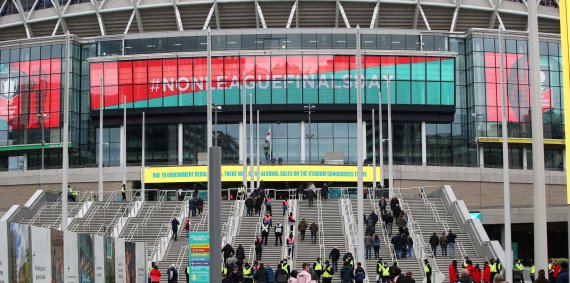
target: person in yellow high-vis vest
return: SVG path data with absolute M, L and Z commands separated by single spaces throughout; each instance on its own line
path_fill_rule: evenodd
M 382 283 L 387 283 L 389 281 L 390 277 L 390 269 L 386 261 L 384 261 L 383 264 L 382 279 Z
M 313 264 L 313 269 L 317 275 L 317 281 L 320 281 L 321 276 L 323 272 L 323 267 L 320 256 L 319 256 Z
M 432 274 L 432 268 L 428 260 L 429 259 L 424 259 L 424 270 L 426 278 L 426 283 L 430 283 L 432 282 L 431 278 Z
M 253 269 L 247 261 L 244 265 L 243 269 L 242 267 L 242 272 L 244 280 L 244 283 L 253 283 Z
M 329 261 L 327 259 L 325 262 L 325 266 L 323 270 L 322 276 L 323 280 L 322 282 L 325 283 L 331 283 L 332 281 L 333 270 L 331 265 Z
M 531 283 L 533 283 L 535 280 L 535 273 L 536 269 L 534 264 L 532 260 L 530 260 L 530 265 L 531 263 L 530 269 L 530 273 Z

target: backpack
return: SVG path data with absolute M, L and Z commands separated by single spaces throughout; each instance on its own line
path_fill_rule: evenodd
M 275 282 L 278 283 L 286 283 L 288 281 L 288 277 L 286 272 L 281 269 L 277 271 L 275 278 Z
M 364 280 L 365 276 L 364 272 L 363 272 L 360 270 L 358 270 L 355 274 L 355 280 L 358 282 L 362 282 Z

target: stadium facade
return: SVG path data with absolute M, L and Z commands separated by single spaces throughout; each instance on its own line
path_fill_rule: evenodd
M 0 169 L 24 173 L 5 172 L 5 182 L 4 196 L 10 194 L 15 186 L 55 186 L 55 177 L 45 183 L 20 179 L 41 168 L 56 169 L 61 167 L 64 91 L 70 90 L 70 167 L 96 167 L 97 157 L 99 108 L 104 107 L 103 163 L 109 173 L 122 164 L 125 147 L 129 171 L 129 185 L 137 187 L 140 182 L 142 112 L 146 114 L 146 165 L 196 165 L 207 146 L 206 111 L 208 70 L 207 29 L 211 28 L 211 91 L 214 104 L 221 107 L 215 128 L 225 164 L 238 164 L 247 159 L 240 149 L 249 145 L 248 137 L 242 135 L 242 97 L 260 112 L 260 137 L 256 145 L 262 147 L 267 134 L 271 135 L 271 157 L 283 160 L 283 164 L 321 164 L 330 152 L 345 164 L 354 164 L 356 159 L 356 26 L 360 26 L 362 92 L 367 163 L 372 159 L 373 136 L 371 111 L 383 103 L 383 136 L 387 137 L 387 108 L 389 91 L 392 105 L 394 156 L 400 186 L 454 183 L 460 197 L 468 200 L 470 207 L 497 214 L 493 208 L 500 206 L 500 171 L 493 168 L 502 167 L 500 70 L 498 27 L 504 24 L 505 77 L 508 113 L 509 153 L 515 192 L 514 206 L 524 207 L 532 204 L 528 197 L 532 159 L 525 1 L 319 1 L 110 1 L 13 1 L 5 0 L 0 9 L 0 120 Z M 555 205 L 565 203 L 565 169 L 562 74 L 558 1 L 539 2 L 541 77 L 546 166 L 548 171 L 549 221 L 560 221 Z M 127 113 L 126 141 L 121 137 L 124 105 Z M 66 32 L 71 34 L 69 60 Z M 120 182 L 120 178 L 109 177 L 106 181 Z M 486 224 L 501 224 L 496 218 Z M 528 223 L 528 218 L 521 218 L 518 223 Z M 387 165 L 387 146 L 383 157 Z

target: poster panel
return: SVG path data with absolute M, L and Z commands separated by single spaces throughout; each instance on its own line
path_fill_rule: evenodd
M 115 239 L 111 237 L 104 237 L 104 255 L 105 257 L 104 262 L 105 278 L 105 282 L 113 282 L 115 279 Z
M 105 283 L 105 237 L 98 235 L 94 235 L 94 273 L 95 271 L 94 280 L 95 283 Z
M 31 273 L 31 260 L 30 237 L 29 226 L 26 224 L 10 223 L 9 236 L 9 240 L 11 247 L 11 257 L 12 265 L 11 263 L 12 282 L 21 283 L 25 283 L 32 282 Z
M 126 283 L 136 283 L 136 246 L 134 242 L 125 242 L 125 271 Z
M 8 223 L 0 220 L 0 283 L 6 283 L 11 282 L 10 278 L 9 253 L 8 230 Z
M 147 281 L 147 271 L 146 250 L 146 243 L 144 242 L 136 242 L 136 282 L 139 283 L 146 283 Z
M 64 231 L 64 264 L 65 283 L 79 283 L 79 253 L 78 246 L 79 248 L 78 238 L 78 234 L 73 232 L 68 231 Z
M 52 270 L 51 274 L 53 283 L 63 283 L 64 281 L 64 235 L 62 231 L 55 229 L 51 229 L 50 237 L 51 239 L 51 256 L 52 264 L 51 266 Z
M 120 238 L 116 238 L 115 241 L 115 282 L 125 282 L 125 272 L 126 274 L 125 265 L 125 243 L 124 239 Z
M 93 235 L 89 234 L 79 234 L 79 259 L 80 264 L 79 268 L 80 282 L 83 283 L 90 283 L 94 282 L 94 266 Z
M 209 236 L 209 232 L 191 232 L 189 239 L 189 252 L 190 277 L 189 282 L 209 282 L 210 262 L 210 253 Z
M 51 231 L 47 228 L 31 226 L 31 237 L 33 245 L 32 246 L 32 268 L 33 266 L 32 274 L 33 282 L 46 283 L 51 283 L 52 262 L 51 257 L 51 248 L 50 244 L 51 242 L 50 237 Z

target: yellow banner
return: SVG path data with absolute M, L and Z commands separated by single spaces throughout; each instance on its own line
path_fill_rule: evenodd
M 503 139 L 499 137 L 479 137 L 478 140 L 479 143 L 502 143 Z M 508 138 L 507 142 L 510 144 L 532 144 L 532 139 L 516 138 Z M 565 140 L 553 139 L 545 139 L 544 142 L 545 145 L 563 145 L 565 144 Z
M 569 25 L 570 8 L 567 4 L 566 0 L 559 1 L 560 21 L 560 27 L 561 39 L 563 71 L 562 75 L 563 79 L 563 89 L 564 105 L 565 133 L 568 134 L 570 133 L 570 65 L 570 37 L 568 23 Z M 570 204 L 570 176 L 567 172 L 567 203 Z M 566 140 L 566 160 L 570 160 L 570 138 Z
M 260 170 L 261 180 L 266 182 L 281 181 L 300 181 L 333 182 L 357 182 L 357 166 L 331 165 L 261 165 Z M 150 167 L 144 168 L 144 179 L 145 183 L 174 183 L 197 182 L 207 182 L 208 175 L 207 166 L 178 166 L 174 167 Z M 239 165 L 224 165 L 222 168 L 222 182 L 239 182 L 243 181 L 243 166 Z M 373 182 L 373 169 L 370 165 L 363 168 L 363 178 L 364 182 Z M 380 167 L 376 167 L 376 177 L 379 182 L 380 179 Z M 251 175 L 249 172 L 247 180 L 250 180 Z M 255 175 L 257 178 L 257 168 L 255 168 Z

